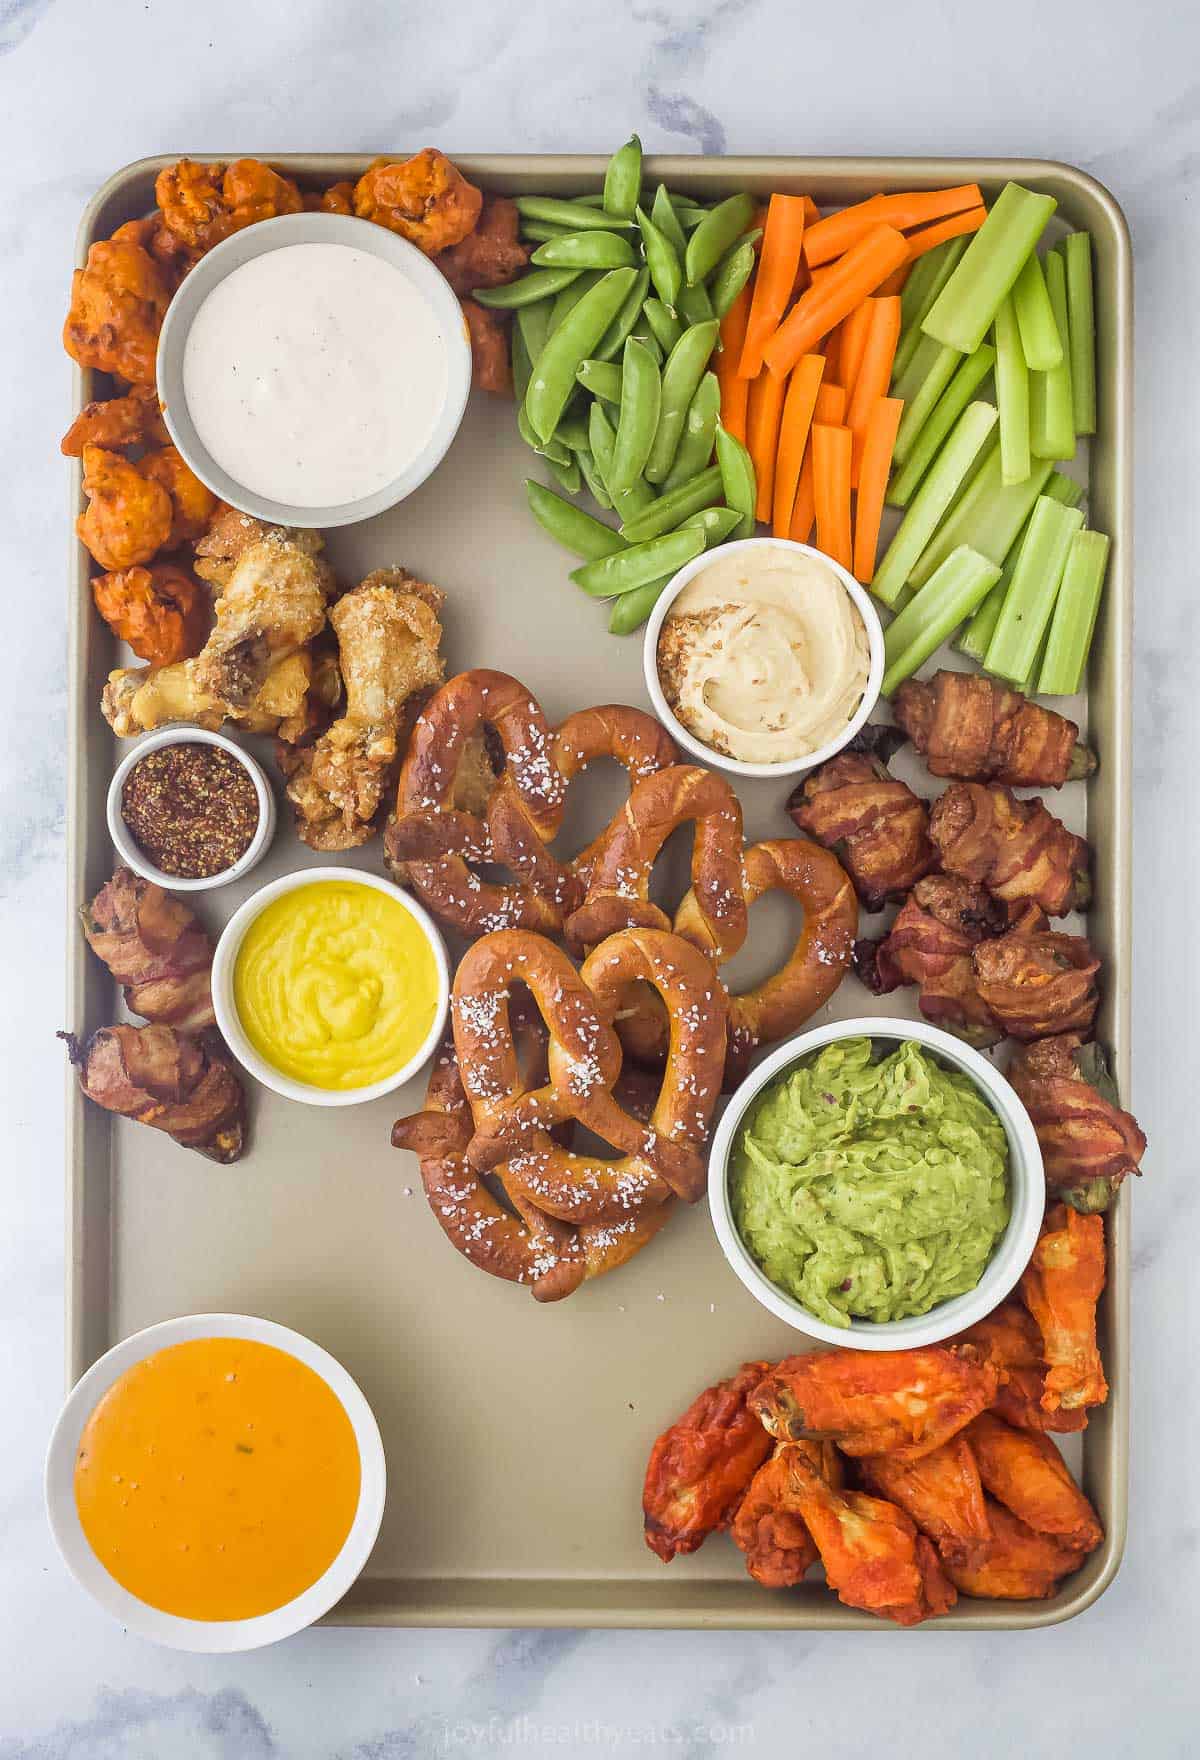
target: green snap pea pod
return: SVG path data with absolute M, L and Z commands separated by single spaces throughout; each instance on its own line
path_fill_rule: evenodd
M 631 635 L 646 622 L 655 604 L 673 577 L 668 575 L 619 596 L 613 602 L 608 626 L 609 632 L 614 635 Z
M 627 274 L 632 273 L 635 277 L 629 284 L 629 290 L 608 328 L 591 352 L 600 360 L 611 361 L 621 354 L 626 339 L 633 331 L 641 316 L 641 308 L 649 288 L 649 271 L 644 268 L 638 271 L 621 271 Z
M 721 506 L 704 508 L 680 523 L 680 528 L 699 527 L 705 534 L 706 548 L 714 548 L 730 537 L 740 522 L 741 516 L 736 510 Z
M 650 213 L 651 220 L 675 250 L 678 260 L 682 264 L 686 254 L 686 237 L 673 201 L 665 185 L 660 184 L 656 190 Z
M 533 362 L 539 357 L 549 331 L 550 321 L 554 302 L 549 299 L 516 309 L 513 336 L 520 335 L 531 367 Z M 517 394 L 523 399 L 524 389 Z
M 643 312 L 631 334 L 647 351 L 654 360 L 657 366 L 661 367 L 666 357 L 663 348 Z
M 546 333 L 547 337 L 555 331 L 563 319 L 602 278 L 604 271 L 585 271 L 577 274 L 576 280 L 558 293 L 551 303 Z
M 592 230 L 561 235 L 543 243 L 532 253 L 531 262 L 540 267 L 572 267 L 584 269 L 604 269 L 636 265 L 638 260 L 632 242 L 618 233 Z
M 603 191 L 577 195 L 569 198 L 570 203 L 593 208 L 603 208 Z
M 614 491 L 610 480 L 616 439 L 616 434 L 607 414 L 598 402 L 593 402 L 589 414 L 589 436 L 593 458 L 620 517 L 623 522 L 641 512 L 654 498 L 653 492 L 640 476 L 628 489 Z
M 522 220 L 520 227 L 521 238 L 526 241 L 542 242 L 570 235 L 569 229 L 563 226 L 544 222 Z
M 719 262 L 708 283 L 708 291 L 716 317 L 723 318 L 752 274 L 755 263 L 755 242 L 761 235 L 761 228 L 744 236 Z M 538 260 L 536 252 L 533 260 Z
M 682 435 L 689 407 L 717 340 L 719 327 L 715 319 L 694 325 L 686 330 L 671 352 L 662 373 L 661 409 L 658 428 L 645 470 L 646 478 L 652 483 L 662 483 L 669 473 Z
M 606 171 L 602 196 L 603 210 L 608 214 L 628 219 L 633 216 L 639 200 L 641 180 L 642 149 L 640 140 L 636 133 L 610 158 Z
M 521 438 L 532 450 L 563 467 L 570 464 L 570 454 L 566 446 L 554 437 L 543 446 L 534 433 L 525 409 L 524 401 L 532 374 L 532 362 L 525 332 L 519 323 L 514 325 L 512 339 L 512 365 L 515 397 L 517 401 L 517 427 Z M 536 307 L 523 308 L 532 312 Z
M 613 459 L 608 478 L 613 495 L 627 490 L 643 473 L 658 428 L 661 400 L 661 382 L 657 364 L 648 350 L 634 336 L 625 341 L 622 366 L 622 389 Z
M 733 195 L 716 205 L 696 226 L 688 240 L 685 262 L 686 276 L 689 287 L 705 281 L 727 250 L 748 227 L 754 212 L 754 203 L 749 194 Z
M 755 468 L 747 448 L 718 421 L 715 439 L 717 461 L 726 504 L 737 511 L 741 517 L 733 535 L 738 539 L 753 536 L 755 527 L 755 510 L 757 489 Z
M 633 269 L 618 269 L 607 272 L 582 298 L 551 333 L 534 367 L 525 403 L 532 429 L 544 441 L 551 437 L 567 403 L 576 388 L 576 374 L 581 361 L 596 353 L 596 345 L 623 305 L 639 276 Z
M 582 487 L 580 466 L 577 458 L 569 453 L 566 462 L 562 463 L 545 454 L 547 466 L 560 485 L 568 494 L 577 495 Z
M 608 557 L 586 563 L 571 571 L 571 579 L 591 596 L 605 598 L 629 592 L 652 581 L 673 573 L 702 552 L 705 546 L 703 532 L 695 528 L 668 532 L 647 542 L 631 545 L 625 550 Z
M 582 410 L 572 410 L 564 413 L 555 431 L 554 439 L 575 453 L 590 447 L 586 418 Z
M 695 286 L 685 286 L 681 288 L 677 307 L 678 315 L 685 325 L 695 325 L 712 320 L 716 316 L 707 287 L 702 283 Z
M 481 305 L 495 309 L 516 309 L 550 297 L 569 286 L 580 275 L 577 269 L 560 267 L 533 270 L 505 286 L 476 289 L 471 296 Z
M 664 492 L 669 492 L 690 480 L 709 465 L 713 452 L 716 426 L 720 410 L 720 386 L 715 372 L 708 371 L 702 378 L 689 404 L 684 427 L 671 468 L 663 484 Z
M 646 320 L 659 345 L 669 353 L 683 334 L 683 327 L 661 299 L 651 298 L 645 301 L 643 309 Z
M 621 534 L 631 543 L 640 543 L 676 529 L 684 519 L 721 500 L 723 484 L 722 474 L 717 465 L 713 465 L 685 484 L 660 497 L 631 519 L 622 519 Z
M 589 359 L 581 363 L 577 375 L 578 383 L 594 397 L 612 404 L 619 404 L 621 395 L 621 368 L 615 363 Z
M 702 205 L 690 201 L 684 197 L 672 194 L 671 200 L 681 227 L 686 233 L 694 230 L 708 215 L 710 210 Z
M 525 485 L 530 508 L 535 518 L 547 533 L 565 548 L 586 560 L 596 560 L 626 548 L 625 542 L 616 531 L 583 510 L 564 500 L 533 479 L 526 479 Z
M 669 311 L 674 312 L 683 277 L 682 263 L 672 243 L 639 205 L 636 216 L 641 235 L 646 264 L 657 293 Z
M 532 358 L 525 332 L 515 323 L 511 332 L 510 355 L 514 394 L 518 409 L 521 409 L 532 371 Z
M 609 213 L 584 202 L 536 196 L 518 196 L 515 204 L 520 214 L 526 219 L 562 225 L 571 230 L 593 228 L 598 230 L 633 229 L 635 223 L 632 217 L 626 218 Z
M 590 449 L 586 446 L 575 452 L 574 457 L 584 480 L 593 498 L 601 508 L 607 510 L 612 508 L 613 502 Z

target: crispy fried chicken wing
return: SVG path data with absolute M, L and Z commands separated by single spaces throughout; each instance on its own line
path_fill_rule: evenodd
M 86 266 L 73 274 L 70 307 L 63 331 L 63 346 L 80 365 L 113 374 L 131 383 L 153 387 L 158 336 L 172 292 L 161 267 L 143 246 L 128 238 L 97 241 L 89 249 Z
M 83 489 L 89 505 L 76 521 L 77 535 L 104 570 L 120 570 L 148 562 L 169 542 L 174 514 L 170 496 L 160 483 L 143 474 L 140 468 L 117 453 L 86 444 L 83 451 Z
M 190 723 L 216 732 L 228 718 L 248 733 L 274 734 L 288 744 L 301 737 L 313 722 L 313 693 L 318 679 L 310 651 L 300 650 L 271 665 L 250 704 L 235 713 L 198 685 L 193 660 L 168 665 L 118 669 L 110 673 L 101 698 L 102 713 L 117 736 L 126 739 L 168 723 Z
M 930 836 L 944 870 L 982 885 L 1007 903 L 1033 902 L 1051 917 L 1086 907 L 1091 895 L 1086 841 L 1073 834 L 1047 810 L 1040 799 L 1021 800 L 1002 784 L 953 783 L 934 804 L 930 816 Z
M 245 549 L 269 536 L 284 537 L 293 546 L 313 556 L 319 555 L 323 548 L 323 539 L 317 530 L 273 526 L 218 501 L 205 533 L 194 545 L 194 570 L 200 578 L 214 585 L 225 587 Z
M 84 934 L 92 950 L 124 988 L 124 1000 L 131 1013 L 193 1033 L 215 1025 L 209 982 L 213 948 L 205 929 L 185 903 L 121 865 L 80 914 Z
M 1147 1141 L 1134 1116 L 1120 1108 L 1118 1094 L 1099 1045 L 1083 1045 L 1077 1032 L 1042 1040 L 1018 1050 L 1008 1066 L 1008 1077 L 1030 1115 L 1042 1150 L 1047 1186 L 1073 1209 L 1086 1212 L 1106 1210 L 1120 1184 L 1131 1173 L 1138 1174 Z
M 172 521 L 165 547 L 171 549 L 196 541 L 205 534 L 218 506 L 217 498 L 196 476 L 173 445 L 168 444 L 143 456 L 137 467 L 143 476 L 160 484 L 170 498 L 172 509 Z
M 948 1440 L 991 1403 L 998 1385 L 994 1369 L 942 1346 L 891 1352 L 840 1350 L 813 1353 L 783 1360 L 750 1392 L 749 1406 L 776 1440 L 833 1440 L 845 1454 L 856 1456 L 889 1453 L 904 1461 L 916 1460 Z
M 1054 1593 L 1062 1577 L 1076 1569 L 1081 1561 L 1081 1554 L 1066 1547 L 1051 1536 L 1034 1532 L 995 1499 L 987 1498 L 986 1507 L 992 1537 L 985 1547 L 969 1558 L 947 1559 L 945 1566 L 948 1576 L 963 1594 L 984 1599 L 1045 1599 Z
M 1078 1487 L 1057 1448 L 1048 1437 L 1008 1425 L 992 1413 L 982 1413 L 964 1433 L 987 1491 L 1034 1531 L 1053 1535 L 1064 1547 L 1085 1554 L 1095 1549 L 1104 1533 L 1089 1500 Z
M 979 944 L 973 951 L 973 967 L 979 997 L 1007 1035 L 1025 1042 L 1068 1031 L 1088 1032 L 1100 1001 L 1096 981 L 1101 964 L 1086 938 L 1045 929 L 1015 929 L 995 940 Z
M 438 258 L 438 267 L 459 297 L 463 298 L 479 288 L 489 288 L 509 283 L 528 265 L 529 249 L 519 238 L 520 217 L 514 201 L 507 197 L 484 195 L 478 224 L 460 242 L 443 251 Z
M 1096 766 L 1095 755 L 1078 741 L 1078 726 L 1066 718 L 1031 701 L 1014 689 L 982 674 L 940 670 L 928 681 L 908 680 L 897 689 L 892 704 L 895 717 L 934 776 L 979 782 L 996 781 L 1013 787 L 1036 786 L 1054 787 L 1092 775 Z
M 698 1549 L 709 1534 L 729 1526 L 754 1475 L 772 1449 L 771 1440 L 747 1405 L 747 1395 L 760 1381 L 768 1366 L 764 1361 L 745 1364 L 736 1375 L 703 1391 L 680 1418 L 656 1440 L 648 1460 L 643 1495 L 646 1544 L 665 1562 Z
M 511 396 L 513 390 L 507 326 L 501 314 L 487 309 L 467 297 L 460 302 L 470 339 L 472 352 L 473 382 L 477 388 L 498 395 Z
M 167 1133 L 183 1147 L 190 1148 L 224 1165 L 238 1160 L 243 1150 L 245 1111 L 244 1090 L 229 1055 L 214 1036 L 183 1033 L 169 1025 L 156 1023 L 143 1026 L 121 1025 L 99 1029 L 83 1045 L 70 1034 L 59 1034 L 65 1039 L 84 1094 L 102 1108 Z
M 482 193 L 467 181 L 446 156 L 434 148 L 425 148 L 406 161 L 396 163 L 384 157 L 376 160 L 356 183 L 354 197 L 355 214 L 403 235 L 430 257 L 460 243 L 475 228 L 481 214 Z
M 132 446 L 162 446 L 169 439 L 154 387 L 135 385 L 124 395 L 107 400 L 89 402 L 75 419 L 59 444 L 65 456 L 81 457 L 85 446 L 92 445 L 112 451 L 119 451 Z
M 817 1473 L 837 1489 L 842 1485 L 841 1461 L 833 1445 L 801 1442 L 781 1444 L 753 1477 L 734 1519 L 730 1536 L 745 1556 L 748 1574 L 766 1588 L 786 1588 L 798 1583 L 817 1559 L 817 1549 L 791 1497 L 789 1460 L 796 1451 L 802 1452 Z
M 173 563 L 158 563 L 148 567 L 140 565 L 95 576 L 90 583 L 97 610 L 119 639 L 126 641 L 138 657 L 160 667 L 194 656 L 202 649 L 209 620 L 208 596 L 184 569 Z
M 1098 1214 L 1083 1215 L 1061 1204 L 1047 1212 L 1043 1229 L 1020 1284 L 1021 1293 L 1041 1332 L 1043 1355 L 1048 1366 L 1041 1404 L 1046 1411 L 1073 1410 L 1106 1402 L 1108 1389 L 1096 1339 L 1096 1306 L 1106 1281 L 1103 1217 Z
M 965 1438 L 971 1431 L 965 1432 L 915 1461 L 907 1462 L 890 1455 L 868 1456 L 857 1461 L 857 1475 L 865 1489 L 899 1506 L 934 1544 L 943 1559 L 971 1557 L 989 1540 L 990 1534 L 979 1471 L 972 1451 Z
M 1066 1432 L 1083 1430 L 1087 1424 L 1086 1409 L 1048 1411 L 1041 1405 L 1047 1366 L 1042 1355 L 1041 1337 L 1033 1317 L 1020 1301 L 1011 1299 L 950 1342 L 975 1350 L 996 1370 L 999 1386 L 992 1407 L 1007 1423 L 1028 1430 Z
M 900 898 L 937 864 L 928 833 L 928 808 L 906 784 L 891 775 L 881 758 L 871 748 L 882 731 L 875 729 L 805 777 L 788 800 L 787 809 L 798 828 L 838 855 L 867 911 L 878 911 L 888 899 Z
M 887 994 L 901 984 L 917 984 L 919 1007 L 926 1018 L 980 1046 L 994 1044 L 1004 1035 L 980 991 L 972 956 L 988 937 L 1000 934 L 1007 923 L 1006 908 L 976 884 L 947 875 L 930 875 L 918 881 L 898 914 L 888 934 L 879 940 L 862 939 L 854 947 L 854 964 L 858 977 L 875 995 Z

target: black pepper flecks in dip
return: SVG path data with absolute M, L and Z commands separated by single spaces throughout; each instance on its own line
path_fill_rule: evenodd
M 181 878 L 208 878 L 229 868 L 247 851 L 259 822 L 258 796 L 253 781 L 241 762 L 220 747 L 188 742 L 158 747 L 133 765 L 122 788 L 121 812 L 132 837 L 149 861 L 164 873 Z

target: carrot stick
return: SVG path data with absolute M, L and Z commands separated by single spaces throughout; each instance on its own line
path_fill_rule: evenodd
M 848 400 L 852 398 L 873 318 L 874 300 L 868 299 L 852 311 L 839 327 L 840 345 L 839 369 L 838 380 L 846 389 Z
M 781 320 L 791 295 L 800 263 L 805 220 L 804 200 L 800 197 L 771 194 L 757 271 L 754 278 L 752 304 L 738 372 L 742 378 L 753 379 L 762 368 L 762 351 Z
M 907 264 L 897 269 L 885 282 L 881 284 L 876 293 L 881 297 L 888 297 L 902 293 L 907 281 L 911 265 Z
M 720 390 L 720 408 L 722 425 L 740 441 L 745 442 L 749 382 L 738 375 L 738 363 L 742 350 L 751 303 L 751 289 L 748 283 L 739 293 L 721 321 L 720 336 L 723 347 L 715 356 L 714 366 Z
M 805 194 L 799 198 L 804 206 L 805 227 L 814 225 L 820 220 L 820 211 L 814 199 L 809 195 Z
M 825 366 L 825 358 L 815 354 L 802 357 L 789 377 L 780 425 L 772 503 L 772 532 L 775 537 L 787 538 L 790 533 L 793 507 L 812 420 Z
M 815 514 L 813 471 L 813 453 L 810 435 L 797 487 L 789 536 L 794 542 L 807 543 L 812 532 Z M 835 425 L 840 423 L 845 412 L 845 391 L 839 386 L 823 382 L 818 390 L 813 420 Z
M 853 574 L 864 585 L 869 585 L 874 576 L 880 528 L 893 450 L 903 407 L 901 399 L 880 397 L 867 417 L 859 471 L 854 531 Z
M 831 331 L 817 351 L 823 354 L 826 363 L 823 382 L 827 385 L 834 384 L 841 386 L 842 327 L 838 326 Z
M 879 195 L 844 209 L 811 227 L 804 239 L 804 255 L 811 266 L 830 261 L 851 249 L 873 228 L 882 223 L 899 230 L 911 229 L 982 204 L 983 198 L 977 183 L 946 190 L 904 193 L 887 196 Z
M 774 476 L 780 425 L 787 384 L 786 379 L 763 372 L 749 386 L 746 445 L 754 464 L 756 476 L 756 519 L 763 521 L 771 520 Z
M 986 207 L 979 205 L 908 235 L 907 239 L 910 263 L 928 251 L 952 238 L 977 231 L 983 224 L 987 216 Z
M 850 480 L 852 437 L 848 427 L 814 423 L 812 435 L 814 496 L 818 548 L 849 570 L 853 559 L 851 531 L 851 487 Z
M 868 297 L 907 257 L 907 246 L 902 234 L 884 224 L 873 228 L 837 262 L 827 279 L 801 297 L 764 349 L 764 363 L 774 375 L 786 375 L 802 354 L 812 352 L 822 337 Z
M 850 397 L 846 420 L 853 436 L 851 475 L 852 486 L 857 487 L 866 426 L 875 404 L 887 395 L 901 324 L 899 295 L 884 298 L 876 297 L 867 302 L 870 309 L 870 326 L 864 345 L 861 364 Z

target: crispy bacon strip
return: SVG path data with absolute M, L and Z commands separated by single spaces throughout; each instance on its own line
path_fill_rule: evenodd
M 62 1033 L 85 1095 L 102 1108 L 167 1133 L 179 1144 L 224 1165 L 239 1160 L 244 1142 L 245 1095 L 228 1053 L 213 1038 L 182 1033 L 167 1024 L 154 1023 L 143 1026 L 121 1025 L 101 1028 L 82 1044 L 72 1034 Z
M 1092 775 L 1096 766 L 1095 755 L 1078 741 L 1078 726 L 1066 718 L 1031 701 L 1014 689 L 982 674 L 940 670 L 928 681 L 907 680 L 896 692 L 892 705 L 895 717 L 934 776 L 980 782 L 997 781 L 1014 787 L 1037 786 L 1054 787 Z
M 987 887 L 995 895 L 1010 904 L 1034 903 L 1052 917 L 1087 907 L 1090 897 L 1087 842 L 1073 834 L 1045 808 L 1040 799 L 1019 800 L 1004 784 L 953 783 L 933 805 L 929 825 L 930 836 L 944 870 Z
M 1028 932 L 1016 928 L 998 939 L 975 946 L 972 957 L 978 997 L 1006 1034 L 1026 1042 L 1062 1032 L 1088 1032 L 1093 1022 L 1099 999 L 1096 980 L 1101 964 L 1086 938 L 1045 929 Z
M 891 775 L 879 753 L 886 753 L 886 729 L 870 729 L 841 753 L 805 777 L 789 799 L 787 810 L 798 828 L 838 855 L 867 911 L 878 911 L 888 899 L 902 898 L 917 881 L 936 866 L 936 856 L 929 839 L 927 806 L 906 784 Z
M 1004 1034 L 981 994 L 972 957 L 986 937 L 998 935 L 1007 921 L 1006 910 L 981 887 L 953 876 L 932 875 L 918 881 L 885 938 L 856 942 L 854 953 L 855 970 L 863 983 L 876 995 L 887 994 L 903 983 L 918 985 L 918 1005 L 926 1018 L 981 1046 L 995 1044 Z
M 192 1032 L 216 1025 L 209 986 L 213 947 L 205 929 L 185 903 L 121 865 L 88 906 L 81 908 L 83 932 L 92 950 L 124 988 L 125 1004 L 134 1014 Z
M 758 1385 L 769 1366 L 766 1362 L 746 1363 L 735 1376 L 704 1390 L 681 1417 L 656 1440 L 646 1468 L 643 1498 L 646 1543 L 664 1562 L 697 1549 L 712 1532 L 729 1527 L 754 1475 L 772 1449 L 772 1442 L 747 1404 L 747 1395 Z
M 1048 1211 L 1043 1229 L 1019 1288 L 1040 1330 L 1048 1369 L 1041 1404 L 1047 1411 L 1072 1410 L 1106 1402 L 1108 1389 L 1096 1339 L 1096 1306 L 1105 1282 L 1104 1224 L 1101 1215 L 1083 1215 L 1061 1204 Z
M 1070 1032 L 1018 1049 L 1006 1073 L 1030 1115 L 1042 1150 L 1047 1186 L 1070 1207 L 1083 1213 L 1107 1209 L 1120 1183 L 1130 1174 L 1140 1174 L 1146 1139 L 1134 1116 L 1119 1107 L 1117 1092 L 1099 1046 L 1083 1044 L 1078 1032 Z

